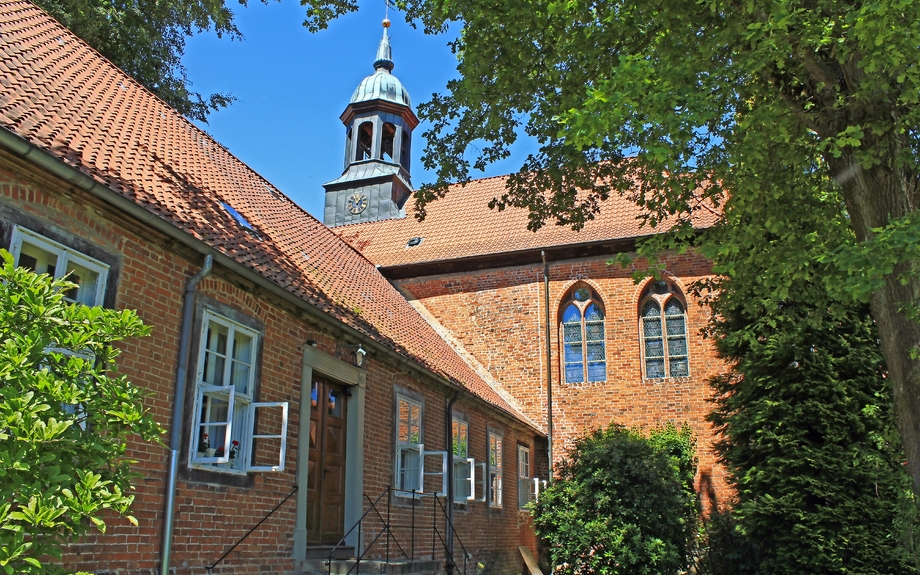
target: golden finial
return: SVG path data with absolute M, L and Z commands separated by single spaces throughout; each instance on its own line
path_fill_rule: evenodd
M 385 28 L 389 28 L 391 24 L 391 21 L 387 18 L 385 18 L 382 22 L 383 27 Z

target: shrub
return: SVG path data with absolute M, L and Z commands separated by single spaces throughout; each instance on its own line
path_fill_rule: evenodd
M 692 488 L 695 471 L 694 440 L 688 427 L 678 430 L 671 424 L 646 436 L 639 431 L 614 424 L 605 430 L 597 430 L 578 440 L 558 469 L 558 478 L 533 504 L 534 526 L 538 534 L 548 542 L 552 562 L 559 574 L 619 574 L 640 575 L 673 574 L 687 565 L 689 543 L 695 532 L 699 504 Z
M 15 268 L 10 253 L 0 250 L 3 262 L 0 272 L 0 567 L 7 573 L 44 573 L 60 570 L 48 564 L 46 557 L 59 557 L 67 539 L 85 533 L 91 526 L 103 532 L 107 526 L 101 516 L 113 511 L 137 523 L 128 513 L 132 501 L 130 463 L 124 456 L 127 438 L 135 433 L 145 440 L 154 440 L 163 432 L 141 406 L 142 391 L 115 372 L 114 360 L 119 351 L 110 344 L 149 332 L 132 310 L 117 311 L 69 303 L 63 295 L 76 284 Z

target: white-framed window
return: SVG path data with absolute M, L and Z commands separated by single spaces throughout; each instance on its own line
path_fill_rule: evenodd
M 45 273 L 55 278 L 65 277 L 78 286 L 64 294 L 68 301 L 93 306 L 102 305 L 104 297 L 109 266 L 101 262 L 20 226 L 15 226 L 13 231 L 10 250 L 14 258 L 15 265 L 29 269 L 37 273 Z
M 254 402 L 259 333 L 243 325 L 208 310 L 203 313 L 196 373 L 195 399 L 189 458 L 189 466 L 208 470 L 240 474 L 252 471 L 282 471 L 285 463 L 288 402 Z
M 90 306 L 103 305 L 109 266 L 28 229 L 20 226 L 14 226 L 10 248 L 16 267 L 23 267 L 40 274 L 47 274 L 54 278 L 60 278 L 66 275 L 68 280 L 79 285 L 64 294 L 65 299 L 73 303 L 80 303 Z M 68 404 L 61 406 L 64 412 L 71 415 L 77 415 L 79 427 L 86 430 L 86 413 L 83 404 Z M 78 352 L 73 350 L 52 346 L 46 350 L 72 357 L 78 357 L 88 362 L 95 362 L 95 355 L 87 351 Z
M 453 466 L 454 498 L 455 503 L 465 503 L 475 499 L 474 487 L 475 483 L 475 461 L 468 457 L 469 440 L 468 423 L 462 419 L 452 418 L 452 430 L 453 444 L 452 448 Z
M 489 495 L 489 502 L 491 507 L 498 508 L 502 508 L 502 436 L 494 432 L 488 432 L 488 447 Z
M 668 377 L 689 377 L 689 363 L 687 329 L 685 306 L 679 289 L 665 281 L 657 281 L 650 284 L 640 300 L 640 333 L 642 345 L 644 377 L 648 379 L 656 379 Z
M 398 394 L 396 405 L 396 489 L 409 491 L 413 490 L 422 491 L 423 485 L 422 403 Z
M 530 448 L 523 445 L 518 445 L 518 501 L 520 509 L 525 509 L 527 504 L 534 499 L 536 486 L 531 473 Z

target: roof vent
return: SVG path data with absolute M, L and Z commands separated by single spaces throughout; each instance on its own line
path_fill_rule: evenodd
M 260 237 L 258 233 L 252 225 L 246 218 L 230 205 L 225 202 L 221 202 L 221 206 L 229 213 L 240 226 L 257 237 Z
M 424 238 L 420 237 L 412 237 L 407 243 L 406 247 L 409 248 L 417 246 L 421 244 Z

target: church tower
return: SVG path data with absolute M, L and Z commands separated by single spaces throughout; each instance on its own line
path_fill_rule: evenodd
M 408 93 L 399 80 L 391 73 L 394 67 L 388 35 L 389 20 L 385 18 L 383 35 L 373 64 L 375 72 L 363 80 L 353 94 L 347 107 L 340 117 L 346 128 L 344 172 L 341 177 L 325 184 L 324 224 L 331 227 L 354 223 L 405 217 L 404 204 L 413 191 L 410 178 L 411 132 L 420 122 L 412 110 Z

